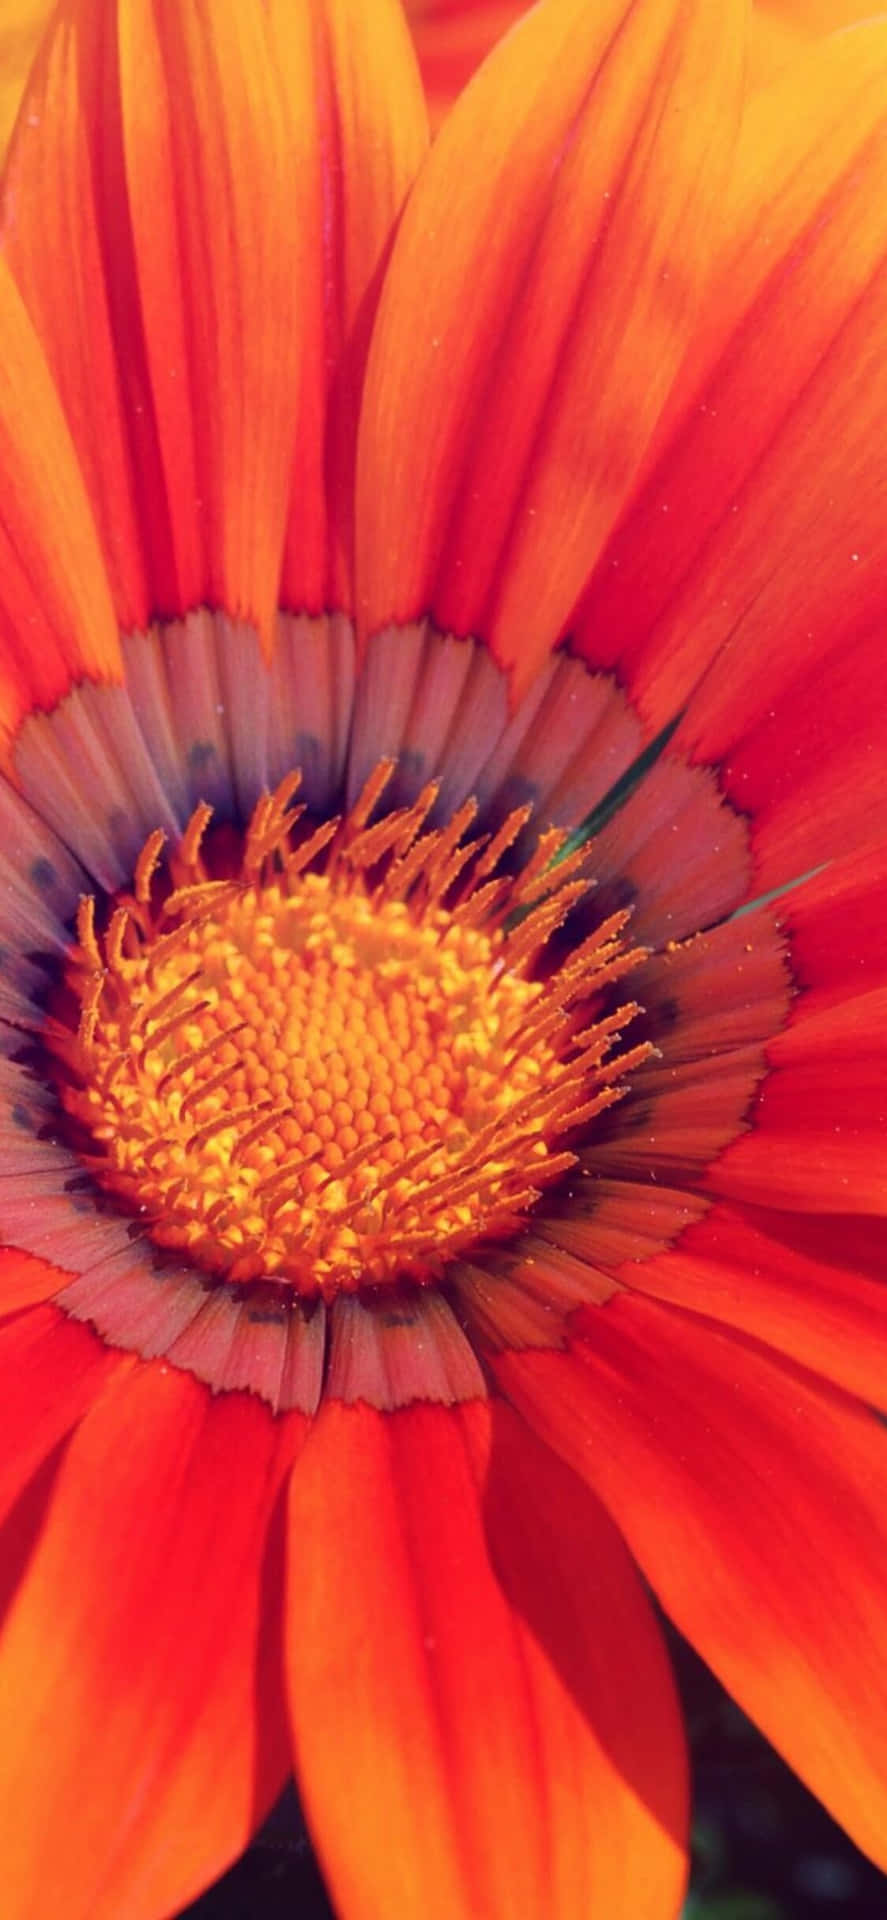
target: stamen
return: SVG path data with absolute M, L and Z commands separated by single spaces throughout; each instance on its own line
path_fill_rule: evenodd
M 82 1156 L 102 1185 L 148 1224 L 153 1239 L 233 1284 L 268 1278 L 308 1297 L 403 1280 L 435 1281 L 460 1251 L 515 1232 L 542 1192 L 574 1165 L 573 1137 L 621 1093 L 623 1074 L 650 1050 L 617 1051 L 635 1004 L 612 1007 L 611 987 L 643 955 L 624 944 L 625 914 L 614 915 L 543 979 L 539 967 L 546 944 L 587 890 L 585 846 L 557 859 L 567 837 L 557 829 L 543 835 L 521 872 L 509 877 L 500 864 L 527 824 L 529 808 L 515 809 L 491 837 L 472 835 L 477 806 L 469 799 L 443 827 L 428 827 L 438 788 L 430 783 L 412 804 L 372 820 L 394 767 L 385 761 L 372 772 L 350 816 L 307 828 L 294 772 L 260 800 L 244 834 L 240 873 L 214 880 L 210 808 L 198 805 L 168 860 L 171 889 L 154 886 L 165 840 L 157 828 L 136 861 L 131 893 L 117 896 L 100 939 L 92 900 L 81 901 L 67 980 L 81 1007 L 78 1035 L 46 1029 L 46 1043 L 65 1065 L 58 1096 L 93 1149 Z
M 529 820 L 532 813 L 532 806 L 528 803 L 523 807 L 515 810 L 508 815 L 479 858 L 476 870 L 475 879 L 479 881 L 495 870 L 506 852 L 510 849 Z
M 150 902 L 152 881 L 161 857 L 166 837 L 163 829 L 157 828 L 149 836 L 137 859 L 134 877 L 134 893 L 138 904 L 148 906 Z
M 95 931 L 95 898 L 91 895 L 81 897 L 77 912 L 77 933 L 81 962 L 89 969 L 100 969 L 102 965 L 102 958 Z
M 199 802 L 187 824 L 183 838 L 178 851 L 181 862 L 187 869 L 196 871 L 199 863 L 202 841 L 212 818 L 212 807 L 205 802 Z

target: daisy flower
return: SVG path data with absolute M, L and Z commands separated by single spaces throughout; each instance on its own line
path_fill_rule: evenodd
M 0 408 L 0 1521 L 0 1846 L 6 1920 L 162 1920 L 240 1853 L 294 1769 L 331 1895 L 342 1918 L 674 1920 L 684 1888 L 688 1780 L 680 1711 L 648 1588 L 779 1749 L 873 1858 L 887 1863 L 884 1655 L 887 1608 L 884 1229 L 884 671 L 887 28 L 874 23 L 817 43 L 749 98 L 742 0 L 543 0 L 496 46 L 427 149 L 426 107 L 406 23 L 392 0 L 68 0 L 54 17 L 17 124 L 2 201 Z

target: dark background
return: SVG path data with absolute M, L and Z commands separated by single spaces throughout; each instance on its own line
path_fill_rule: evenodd
M 671 1629 L 667 1630 L 682 1695 L 692 1751 L 694 1778 L 693 1874 L 683 1920 L 887 1920 L 887 1879 L 871 1866 L 750 1725 L 694 1653 Z M 292 1794 L 284 1799 L 241 1862 L 187 1910 L 186 1920 L 335 1920 Z M 576 1916 L 576 1920 L 631 1920 L 626 1916 Z

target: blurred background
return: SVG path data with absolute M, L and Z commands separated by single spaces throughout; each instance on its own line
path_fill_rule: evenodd
M 857 1850 L 734 1705 L 692 1649 L 666 1625 L 689 1733 L 694 1777 L 693 1867 L 691 1889 L 681 1920 L 887 1920 L 887 1880 Z M 184 1920 L 334 1920 L 293 1793 L 282 1801 L 243 1860 L 187 1910 Z

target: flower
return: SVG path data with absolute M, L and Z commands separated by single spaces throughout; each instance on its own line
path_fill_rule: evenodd
M 241 1850 L 294 1766 L 333 1898 L 344 1915 L 675 1915 L 683 1886 L 687 1767 L 673 1683 L 640 1573 L 746 1709 L 873 1857 L 884 1861 L 885 1480 L 883 1231 L 883 582 L 886 29 L 876 23 L 822 42 L 748 102 L 741 0 L 543 0 L 493 52 L 425 155 L 424 104 L 400 11 L 348 1 L 71 0 L 41 52 L 6 172 L 0 281 L 0 734 L 3 756 L 0 1370 L 3 1623 L 0 1639 L 0 1841 L 7 1915 L 152 1920 L 181 1906 Z

